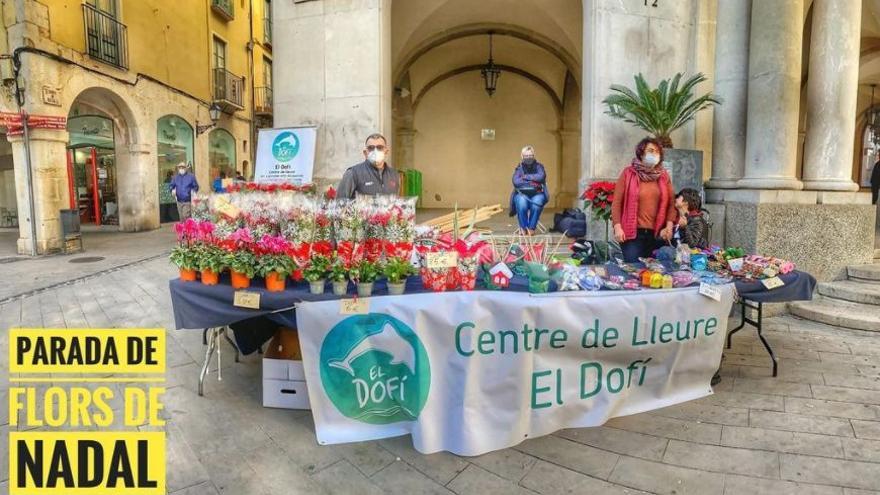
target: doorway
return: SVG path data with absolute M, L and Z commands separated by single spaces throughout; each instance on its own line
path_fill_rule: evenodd
M 81 146 L 79 147 L 69 147 L 67 153 L 70 202 L 70 208 L 78 210 L 81 224 L 108 225 L 118 225 L 117 175 L 115 149 L 93 146 Z

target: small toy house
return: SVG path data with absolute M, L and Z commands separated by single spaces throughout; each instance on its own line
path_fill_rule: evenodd
M 502 262 L 499 262 L 490 269 L 489 272 L 492 282 L 496 286 L 502 288 L 508 287 L 512 278 L 513 274 L 508 265 Z

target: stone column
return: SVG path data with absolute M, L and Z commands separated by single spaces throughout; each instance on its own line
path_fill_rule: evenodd
M 810 66 L 807 93 L 807 129 L 803 165 L 803 180 L 805 189 L 833 191 L 857 191 L 860 187 L 851 180 L 858 86 L 862 0 L 814 0 L 810 55 Z
M 19 228 L 19 238 L 17 242 L 17 249 L 19 254 L 31 254 L 31 225 L 36 227 L 37 254 L 45 254 L 60 250 L 63 243 L 59 210 L 70 208 L 66 150 L 69 134 L 65 131 L 41 129 L 30 129 L 30 146 L 35 217 L 31 223 L 26 172 L 26 150 L 23 136 L 11 136 L 7 138 L 12 146 L 17 197 Z
M 158 183 L 156 163 L 156 158 L 152 151 L 156 146 L 148 143 L 135 143 L 128 145 L 117 145 L 117 193 L 119 229 L 126 232 L 134 232 L 154 229 L 159 227 L 158 202 Z M 199 182 L 205 192 L 210 183 Z
M 714 92 L 723 99 L 723 103 L 714 108 L 712 163 L 711 177 L 707 185 L 713 188 L 736 188 L 738 180 L 742 178 L 746 146 L 746 117 L 748 89 L 749 54 L 749 31 L 752 0 L 718 0 L 715 52 L 715 85 Z
M 744 176 L 738 183 L 739 188 L 760 189 L 802 189 L 803 185 L 796 177 L 798 128 L 803 32 L 803 16 L 804 0 L 763 0 L 753 2 L 751 12 L 746 153 Z
M 338 180 L 349 166 L 363 160 L 362 150 L 365 138 L 371 133 L 382 132 L 391 142 L 392 126 L 391 109 L 393 85 L 391 78 L 391 0 L 375 0 L 367 2 L 353 2 L 349 0 L 324 0 L 319 2 L 273 2 L 273 21 L 275 26 L 273 44 L 275 59 L 285 61 L 275 66 L 274 109 L 274 123 L 276 127 L 296 125 L 318 125 L 318 134 L 314 175 L 317 182 Z

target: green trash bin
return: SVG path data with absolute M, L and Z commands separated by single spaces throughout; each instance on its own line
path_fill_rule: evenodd
M 414 196 L 418 198 L 417 205 L 421 207 L 422 197 L 422 175 L 420 171 L 413 169 L 408 169 L 404 171 L 405 176 L 404 195 L 410 197 Z

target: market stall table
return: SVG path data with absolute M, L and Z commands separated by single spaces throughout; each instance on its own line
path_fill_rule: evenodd
M 266 318 L 279 326 L 297 328 L 295 306 L 303 302 L 340 299 L 328 291 L 321 295 L 310 294 L 306 282 L 290 283 L 284 292 L 267 292 L 261 280 L 254 280 L 249 290 L 260 293 L 260 310 L 233 306 L 234 291 L 229 282 L 228 275 L 224 275 L 219 285 L 210 286 L 195 282 L 184 282 L 175 278 L 169 282 L 176 329 L 201 329 L 203 333 L 203 343 L 207 346 L 205 358 L 199 377 L 199 395 L 203 395 L 203 385 L 211 357 L 219 348 L 220 339 L 225 338 L 236 351 L 235 360 L 238 361 L 239 347 L 228 335 L 230 325 L 260 318 Z M 730 336 L 748 323 L 756 327 L 759 337 L 772 359 L 773 376 L 777 376 L 777 364 L 774 352 L 762 334 L 762 305 L 766 302 L 784 302 L 811 299 L 816 280 L 806 272 L 796 271 L 780 276 L 785 285 L 771 290 L 757 281 L 734 281 L 742 311 L 742 320 L 739 326 L 729 332 L 726 345 L 730 348 Z M 525 277 L 515 276 L 506 292 L 528 292 L 528 282 Z M 406 294 L 431 292 L 423 288 L 419 277 L 410 277 L 407 282 Z M 388 295 L 384 282 L 378 281 L 373 296 Z M 757 319 L 748 318 L 745 311 L 747 307 L 757 310 Z M 610 274 L 621 273 L 616 265 L 609 264 L 605 266 Z M 634 291 L 616 291 L 622 298 Z M 349 297 L 353 296 L 353 287 L 349 287 Z

